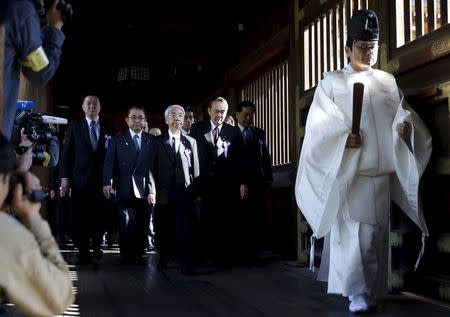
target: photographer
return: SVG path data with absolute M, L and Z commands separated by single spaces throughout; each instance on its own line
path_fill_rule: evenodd
M 43 85 L 52 78 L 58 67 L 61 50 L 65 37 L 61 29 L 64 23 L 64 18 L 67 13 L 71 14 L 63 0 L 53 0 L 49 8 L 45 5 L 49 1 L 41 0 L 16 0 L 11 3 L 9 10 L 9 15 L 5 22 L 4 82 L 3 89 L 4 95 L 2 129 L 8 139 L 10 139 L 16 110 L 15 104 L 17 100 L 21 73 L 34 84 Z M 39 14 L 46 17 L 47 25 L 41 28 L 41 20 Z
M 0 279 L 0 301 L 3 294 L 22 312 L 30 316 L 48 316 L 60 314 L 74 301 L 71 282 L 68 271 L 68 267 L 61 255 L 58 247 L 51 233 L 47 222 L 41 218 L 39 211 L 41 206 L 40 202 L 33 202 L 33 195 L 29 193 L 40 188 L 39 180 L 32 173 L 24 172 L 15 175 L 24 180 L 15 184 L 12 189 L 10 183 L 15 163 L 15 158 L 10 144 L 4 136 L 0 133 L 0 206 L 4 209 L 5 200 L 9 192 L 12 196 L 11 205 L 21 222 L 4 212 L 0 212 L 0 248 L 1 252 L 0 263 L 1 272 Z

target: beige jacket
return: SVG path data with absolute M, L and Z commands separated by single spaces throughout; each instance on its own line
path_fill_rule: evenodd
M 50 316 L 60 314 L 74 302 L 73 286 L 69 276 L 68 267 L 61 255 L 58 247 L 51 233 L 48 223 L 41 219 L 31 222 L 28 229 L 18 221 L 4 212 L 0 212 L 0 298 L 4 295 L 22 312 L 31 316 Z

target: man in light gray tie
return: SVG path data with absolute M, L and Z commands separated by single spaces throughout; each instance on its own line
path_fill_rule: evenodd
M 165 119 L 168 126 L 168 131 L 157 137 L 155 143 L 154 160 L 152 167 L 156 185 L 157 195 L 157 204 L 155 210 L 155 242 L 160 253 L 160 258 L 157 269 L 164 269 L 175 248 L 182 274 L 193 274 L 192 268 L 194 207 L 195 196 L 194 183 L 200 172 L 196 140 L 182 133 L 181 130 L 185 113 L 183 108 L 179 105 L 170 105 L 165 112 Z

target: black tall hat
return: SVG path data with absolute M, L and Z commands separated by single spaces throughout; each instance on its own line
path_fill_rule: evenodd
M 347 46 L 351 47 L 354 40 L 371 41 L 375 41 L 379 40 L 379 27 L 378 18 L 374 11 L 370 10 L 358 10 L 353 13 L 348 27 L 347 42 Z

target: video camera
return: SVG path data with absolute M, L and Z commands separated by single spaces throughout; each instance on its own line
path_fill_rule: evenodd
M 41 20 L 41 23 L 45 24 L 46 22 L 46 15 L 48 10 L 52 5 L 55 0 L 34 0 L 34 5 L 35 3 L 36 10 Z M 73 15 L 73 9 L 71 4 L 66 0 L 62 2 L 59 2 L 56 8 L 61 11 L 62 18 L 64 22 L 65 23 L 71 20 Z
M 10 178 L 9 183 L 10 188 L 7 197 L 5 198 L 5 202 L 9 205 L 11 204 L 12 200 L 13 193 L 13 189 L 17 183 L 23 184 L 22 185 L 24 189 L 24 196 L 25 196 L 32 202 L 41 202 L 43 201 L 49 196 L 47 192 L 41 189 L 33 190 L 29 192 L 25 192 L 25 182 L 22 174 L 18 172 L 13 172 L 15 173 L 12 173 Z
M 50 159 L 49 155 L 46 151 L 46 146 L 50 144 L 51 140 L 55 140 L 58 131 L 54 125 L 64 124 L 68 123 L 67 119 L 38 113 L 30 112 L 35 108 L 35 104 L 31 101 L 18 101 L 16 104 L 16 108 L 18 112 L 15 119 L 15 124 L 18 130 L 18 136 L 20 141 L 20 132 L 23 128 L 24 133 L 31 142 L 34 143 L 33 154 L 33 165 L 48 165 L 44 163 Z M 21 154 L 26 151 L 27 148 L 23 148 L 19 147 L 16 153 Z

